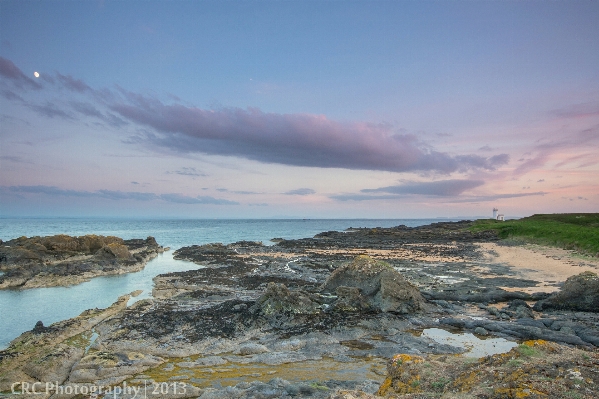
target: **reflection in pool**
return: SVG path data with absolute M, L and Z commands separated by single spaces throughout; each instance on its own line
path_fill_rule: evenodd
M 491 338 L 481 339 L 470 333 L 454 333 L 438 328 L 424 329 L 420 337 L 427 337 L 439 343 L 463 348 L 467 351 L 462 356 L 478 358 L 499 353 L 505 353 L 517 346 L 517 342 L 509 341 L 503 338 Z

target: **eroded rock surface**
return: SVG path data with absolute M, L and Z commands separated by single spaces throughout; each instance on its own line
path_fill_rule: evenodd
M 119 274 L 140 271 L 148 261 L 164 250 L 153 238 L 124 240 L 118 237 L 110 236 L 87 235 L 78 237 L 73 237 L 65 235 L 56 235 L 47 237 L 22 237 L 1 243 L 0 252 L 0 269 L 3 273 L 0 277 L 0 289 L 13 288 L 23 289 L 56 286 L 65 286 L 78 284 L 100 275 Z
M 231 244 L 213 244 L 180 248 L 174 257 L 198 263 L 202 268 L 156 276 L 152 299 L 144 299 L 126 308 L 121 302 L 107 311 L 94 310 L 70 321 L 47 326 L 40 325 L 13 342 L 0 356 L 0 389 L 6 389 L 6 383 L 17 378 L 34 382 L 53 377 L 65 384 L 122 383 L 143 386 L 177 382 L 186 387 L 185 394 L 170 392 L 155 397 L 246 398 L 370 398 L 385 386 L 385 364 L 399 353 L 412 360 L 420 381 L 406 368 L 402 372 L 390 369 L 385 395 L 439 396 L 474 397 L 465 384 L 452 386 L 441 377 L 461 381 L 475 371 L 476 384 L 510 384 L 523 389 L 505 395 L 533 392 L 537 385 L 519 385 L 533 369 L 524 367 L 525 374 L 511 380 L 495 373 L 492 381 L 490 371 L 507 372 L 509 360 L 468 361 L 458 355 L 468 349 L 452 343 L 439 343 L 419 332 L 428 328 L 441 328 L 512 340 L 542 339 L 579 348 L 570 352 L 558 345 L 537 348 L 540 354 L 555 348 L 563 363 L 547 356 L 546 368 L 569 364 L 558 377 L 569 378 L 569 368 L 575 356 L 587 356 L 595 362 L 599 337 L 597 313 L 533 307 L 534 302 L 548 299 L 548 293 L 528 294 L 518 289 L 535 287 L 538 282 L 524 279 L 508 265 L 486 262 L 476 243 L 498 240 L 492 232 L 471 233 L 465 229 L 469 222 L 433 224 L 416 228 L 362 229 L 322 233 L 313 238 L 297 240 L 278 239 L 275 245 L 244 241 Z M 111 247 L 105 244 L 95 252 L 108 257 Z M 525 365 L 533 364 L 514 352 L 510 356 Z M 427 367 L 439 379 L 424 381 Z M 111 252 L 115 259 L 127 255 L 117 247 Z M 594 384 L 584 386 L 597 394 Z M 585 390 L 575 390 L 575 394 L 586 395 Z

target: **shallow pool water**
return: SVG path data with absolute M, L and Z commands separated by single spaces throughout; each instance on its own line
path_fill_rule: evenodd
M 517 346 L 517 342 L 509 341 L 503 338 L 479 338 L 473 334 L 469 333 L 454 333 L 438 328 L 430 328 L 422 331 L 421 337 L 427 337 L 439 343 L 463 348 L 467 351 L 462 356 L 479 358 L 490 355 L 509 352 L 513 348 Z
M 173 250 L 160 254 L 149 262 L 141 272 L 97 277 L 90 281 L 73 286 L 65 287 L 52 287 L 23 290 L 0 290 L 0 349 L 5 348 L 11 340 L 17 337 L 24 331 L 32 329 L 37 321 L 41 321 L 47 326 L 55 322 L 77 316 L 85 310 L 96 308 L 106 308 L 116 301 L 119 296 L 138 290 L 144 291 L 138 297 L 132 298 L 130 303 L 142 299 L 151 297 L 153 285 L 153 277 L 159 274 L 183 271 L 202 267 L 194 263 L 173 259 Z

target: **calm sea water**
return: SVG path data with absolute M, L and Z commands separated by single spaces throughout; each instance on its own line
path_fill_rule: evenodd
M 266 244 L 271 244 L 270 239 L 277 237 L 288 239 L 311 237 L 320 232 L 334 230 L 341 231 L 351 227 L 392 227 L 402 224 L 412 227 L 450 219 L 363 219 L 325 220 L 321 219 L 299 220 L 134 220 L 112 219 L 7 219 L 0 219 L 0 239 L 5 241 L 22 236 L 43 236 L 59 234 L 78 236 L 87 234 L 114 235 L 124 239 L 154 237 L 160 245 L 171 247 L 171 250 L 150 261 L 143 271 L 117 276 L 99 277 L 85 283 L 70 287 L 58 287 L 21 290 L 0 290 L 0 349 L 6 347 L 10 341 L 25 331 L 32 329 L 37 321 L 41 320 L 46 326 L 58 321 L 73 317 L 90 308 L 106 308 L 120 296 L 136 290 L 144 290 L 137 300 L 151 296 L 152 278 L 158 274 L 199 268 L 194 263 L 172 259 L 173 251 L 184 246 L 217 242 L 226 244 L 242 240 L 261 241 Z

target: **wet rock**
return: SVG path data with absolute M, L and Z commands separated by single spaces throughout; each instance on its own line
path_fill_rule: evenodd
M 526 318 L 534 318 L 534 313 L 532 309 L 525 301 L 519 299 L 515 299 L 517 300 L 510 301 L 507 308 L 514 313 L 514 315 L 517 319 Z
M 474 329 L 474 333 L 482 336 L 486 336 L 489 335 L 488 331 L 484 328 L 479 326 Z
M 416 287 L 410 283 L 387 263 L 375 260 L 368 256 L 363 255 L 357 257 L 351 262 L 335 270 L 329 277 L 320 289 L 324 292 L 336 292 L 339 287 L 346 287 L 341 290 L 345 295 L 342 299 L 344 303 L 348 303 L 350 307 L 357 308 L 360 304 L 361 300 L 357 293 L 347 288 L 357 288 L 361 296 L 365 297 L 371 307 L 384 312 L 409 313 L 414 313 L 424 309 L 426 302 Z
M 539 339 L 561 343 L 584 346 L 588 346 L 593 343 L 592 340 L 586 340 L 579 335 L 574 335 L 552 330 L 546 327 L 545 323 L 539 320 L 534 320 L 527 318 L 518 319 L 516 322 L 500 321 L 480 320 L 456 318 L 441 318 L 438 323 L 456 327 L 461 329 L 474 330 L 478 327 L 481 327 L 488 331 L 492 332 L 496 335 L 515 338 L 524 340 Z M 589 336 L 593 336 L 592 332 Z
M 599 312 L 599 278 L 597 274 L 589 271 L 579 274 L 568 278 L 560 291 L 552 295 L 548 298 L 535 303 L 534 310 L 540 311 L 551 309 L 559 309 L 577 311 Z

